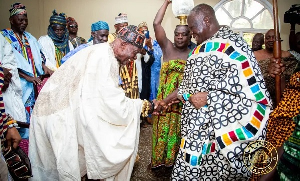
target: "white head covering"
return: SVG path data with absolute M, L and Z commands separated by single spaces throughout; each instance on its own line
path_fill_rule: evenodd
M 127 14 L 121 13 L 116 17 L 115 18 L 115 24 L 123 23 L 127 23 L 125 22 L 129 23 L 128 22 Z

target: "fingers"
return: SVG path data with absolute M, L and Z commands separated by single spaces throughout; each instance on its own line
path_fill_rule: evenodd
M 13 148 L 15 148 L 15 150 L 18 146 L 20 142 L 19 140 L 13 140 Z

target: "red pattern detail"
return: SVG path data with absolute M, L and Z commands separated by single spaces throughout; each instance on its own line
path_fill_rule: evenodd
M 216 51 L 222 52 L 224 49 L 226 45 L 227 44 L 221 43 L 220 48 Z
M 269 102 L 265 99 L 267 98 L 264 99 L 258 102 L 265 105 L 269 104 L 267 103 Z
M 26 110 L 30 115 L 30 111 L 31 107 L 29 106 L 24 108 L 26 109 Z
M 20 143 L 19 142 L 19 146 L 27 155 L 28 157 L 29 144 L 29 140 L 27 139 L 22 139 Z
M 209 151 L 214 152 L 215 150 L 215 142 L 213 142 L 211 148 L 211 150 Z
M 231 131 L 228 133 L 232 141 L 234 142 L 238 141 L 238 140 L 237 136 L 236 136 L 234 131 Z
M 248 61 L 246 61 L 242 63 L 242 69 L 245 69 L 249 67 L 250 66 Z
M 262 121 L 263 120 L 263 116 L 257 111 L 256 112 L 255 110 L 254 115 L 258 120 Z

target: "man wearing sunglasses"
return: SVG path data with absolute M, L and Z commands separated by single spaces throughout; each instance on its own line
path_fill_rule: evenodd
M 82 44 L 85 44 L 86 42 L 86 40 L 84 38 L 77 36 L 78 28 L 78 24 L 74 18 L 70 17 L 68 17 L 67 20 L 67 26 L 69 33 L 69 39 L 72 44 L 74 48 L 74 49 Z

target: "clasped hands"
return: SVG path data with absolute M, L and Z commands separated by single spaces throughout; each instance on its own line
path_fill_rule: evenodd
M 153 114 L 155 115 L 159 115 L 163 113 L 163 111 L 165 111 L 170 108 L 171 105 L 181 102 L 186 102 L 182 99 L 178 99 L 177 97 L 169 100 L 163 99 L 165 100 L 153 100 L 154 106 Z M 207 104 L 207 98 L 208 92 L 199 92 L 194 94 L 189 97 L 189 102 L 197 109 L 199 109 Z

